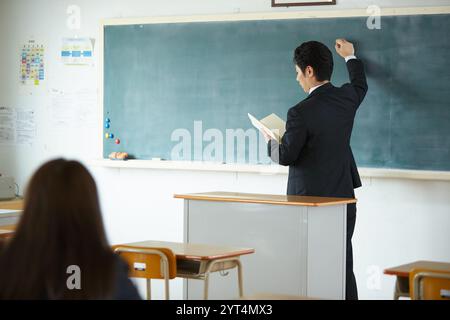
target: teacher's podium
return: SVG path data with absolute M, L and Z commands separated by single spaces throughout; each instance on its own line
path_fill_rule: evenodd
M 357 203 L 355 198 L 335 198 L 236 193 L 230 192 L 208 192 L 191 194 L 178 194 L 174 197 L 184 199 L 184 242 L 189 243 L 202 243 L 214 245 L 242 246 L 255 248 L 255 254 L 242 257 L 245 293 L 249 295 L 262 293 L 297 295 L 329 299 L 345 299 L 346 233 L 346 208 L 348 203 Z M 216 273 L 212 290 L 210 294 L 210 299 L 229 299 L 236 298 L 235 282 L 224 278 L 237 275 L 226 273 Z M 184 291 L 184 299 L 201 299 L 203 291 L 200 283 L 191 280 L 185 280 Z

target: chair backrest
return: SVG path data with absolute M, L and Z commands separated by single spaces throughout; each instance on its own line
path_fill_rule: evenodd
M 113 246 L 114 252 L 122 257 L 129 265 L 129 277 L 135 278 L 158 279 L 165 279 L 165 272 L 169 273 L 167 278 L 172 279 L 176 277 L 176 257 L 170 248 L 146 248 L 123 245 Z
M 411 299 L 416 300 L 450 300 L 450 272 L 438 272 L 434 270 L 424 269 L 415 269 L 410 272 L 409 278 L 410 290 L 410 295 Z

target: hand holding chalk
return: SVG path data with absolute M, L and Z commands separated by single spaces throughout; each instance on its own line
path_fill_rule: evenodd
M 355 51 L 354 52 L 354 47 L 352 43 L 344 39 L 336 39 L 336 42 L 335 47 L 336 51 L 340 56 L 344 58 L 350 56 L 354 55 Z

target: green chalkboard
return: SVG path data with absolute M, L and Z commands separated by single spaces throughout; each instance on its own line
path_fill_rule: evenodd
M 140 25 L 110 25 L 104 27 L 104 118 L 110 118 L 109 127 L 104 129 L 104 133 L 114 133 L 114 139 L 104 139 L 104 158 L 112 151 L 125 151 L 137 159 L 210 160 L 246 163 L 269 163 L 263 143 L 254 144 L 251 128 L 247 112 L 261 118 L 273 112 L 285 118 L 288 109 L 306 97 L 296 81 L 292 58 L 295 47 L 306 40 L 318 40 L 333 48 L 335 38 L 344 37 L 356 43 L 357 56 L 364 61 L 368 77 L 369 91 L 357 114 L 351 143 L 358 165 L 365 167 L 434 170 L 450 170 L 450 15 L 445 15 L 382 16 L 381 29 L 367 29 L 366 17 L 247 21 L 144 24 Z M 335 55 L 335 69 L 331 80 L 338 87 L 349 80 L 343 59 Z M 247 137 L 233 139 L 238 134 L 247 133 Z M 114 144 L 117 137 L 122 143 Z

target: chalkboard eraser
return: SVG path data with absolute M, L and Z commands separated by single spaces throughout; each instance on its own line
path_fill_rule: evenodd
M 125 152 L 113 152 L 109 154 L 108 158 L 111 160 L 127 160 L 129 158 L 129 154 Z

